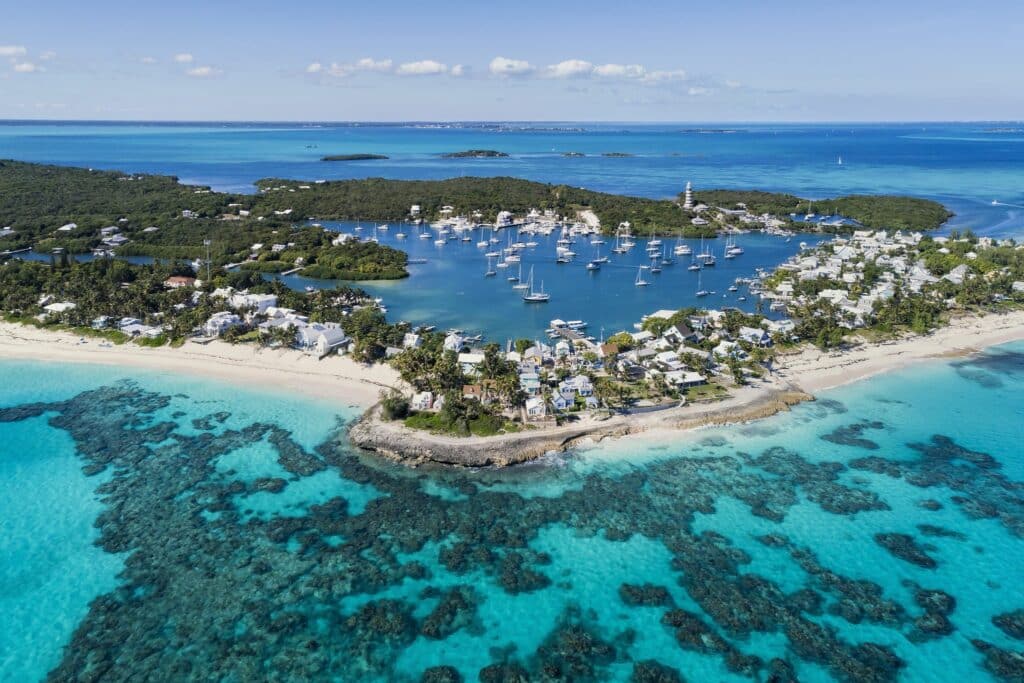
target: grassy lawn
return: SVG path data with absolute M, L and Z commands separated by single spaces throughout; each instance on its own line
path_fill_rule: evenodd
M 728 393 L 726 389 L 720 385 L 711 383 L 688 388 L 685 394 L 687 401 L 703 401 L 718 400 L 724 398 Z
M 472 419 L 468 424 L 468 434 L 465 429 L 465 424 L 451 423 L 441 413 L 423 412 L 417 412 L 406 418 L 404 422 L 405 426 L 415 429 L 420 429 L 436 434 L 455 436 L 491 436 L 499 434 L 517 432 L 521 429 L 520 425 L 507 420 L 500 416 L 483 415 Z

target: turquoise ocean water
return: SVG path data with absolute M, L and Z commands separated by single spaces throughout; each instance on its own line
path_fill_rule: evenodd
M 993 680 L 1019 678 L 1024 587 L 1024 345 L 1015 343 L 968 359 L 934 362 L 838 389 L 788 413 L 747 425 L 615 441 L 509 470 L 462 471 L 401 468 L 353 453 L 342 435 L 355 410 L 168 375 L 91 367 L 0 361 L 0 498 L 4 500 L 0 546 L 0 680 L 126 680 L 159 670 L 166 678 L 389 680 L 453 680 L 451 667 L 466 680 L 519 673 L 529 680 L 616 680 L 675 669 L 688 680 Z

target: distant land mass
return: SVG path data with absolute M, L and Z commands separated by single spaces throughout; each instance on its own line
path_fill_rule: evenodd
M 356 154 L 342 154 L 328 155 L 321 158 L 321 161 L 327 161 L 331 162 L 336 161 L 347 161 L 370 160 L 385 160 L 390 158 L 386 155 L 358 153 Z
M 562 156 L 575 158 L 582 157 L 586 157 L 585 153 L 581 152 L 570 151 L 568 152 L 563 152 Z
M 453 152 L 442 154 L 442 158 L 493 158 L 508 157 L 508 154 L 500 151 L 481 149 L 471 149 L 466 151 Z
M 616 158 L 624 158 L 633 157 L 636 155 L 631 153 L 617 152 L 606 152 L 602 154 L 603 157 Z

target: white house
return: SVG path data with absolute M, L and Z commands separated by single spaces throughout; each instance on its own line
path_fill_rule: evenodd
M 406 333 L 403 338 L 402 346 L 405 348 L 419 348 L 422 344 L 422 339 L 419 334 L 413 333 Z
M 299 327 L 296 333 L 296 344 L 306 352 L 322 358 L 337 349 L 344 347 L 350 340 L 340 326 L 335 323 L 315 323 Z
M 478 365 L 484 361 L 485 354 L 481 352 L 470 352 L 466 353 L 458 353 L 458 361 L 463 371 L 468 374 L 476 374 Z
M 269 308 L 277 306 L 277 296 L 272 294 L 260 294 L 236 293 L 231 295 L 228 301 L 230 306 L 235 309 L 253 309 L 256 314 L 264 314 Z
M 59 315 L 76 308 L 76 304 L 72 302 L 58 302 L 49 304 L 43 307 L 43 309 L 46 313 L 54 315 Z
M 425 391 L 414 394 L 409 405 L 413 410 L 422 411 L 430 410 L 433 406 L 433 393 L 429 391 Z
M 527 416 L 530 419 L 543 419 L 546 415 L 546 405 L 544 399 L 540 397 L 535 397 L 527 399 L 525 407 Z
M 241 318 L 236 314 L 225 311 L 214 313 L 208 320 L 204 326 L 205 333 L 211 336 L 219 336 L 229 328 L 238 326 L 242 324 Z
M 443 348 L 447 351 L 461 352 L 467 343 L 465 338 L 458 333 L 452 332 L 446 336 L 443 342 Z
M 681 370 L 676 370 L 664 373 L 664 378 L 667 383 L 675 386 L 684 388 L 701 385 L 706 383 L 706 378 L 698 373 Z
M 761 328 L 748 327 L 744 326 L 739 329 L 739 337 L 744 340 L 756 346 L 766 347 L 771 345 L 772 341 L 767 331 Z

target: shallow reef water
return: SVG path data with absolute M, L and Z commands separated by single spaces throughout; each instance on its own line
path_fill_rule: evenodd
M 73 378 L 45 365 L 0 363 L 0 375 L 36 384 L 0 393 L 0 486 L 20 521 L 4 518 L 0 680 L 139 681 L 158 671 L 167 679 L 453 681 L 771 681 L 1022 680 L 1024 670 L 1024 418 L 1024 345 L 1010 345 L 970 359 L 930 364 L 851 386 L 754 425 L 613 441 L 526 467 L 501 470 L 408 469 L 352 450 L 343 433 L 355 411 L 160 377 L 75 370 Z M 29 514 L 47 469 L 61 477 L 72 515 Z M 68 592 L 47 612 L 46 639 L 14 638 L 42 621 L 25 606 L 52 592 Z M 15 568 L 50 567 L 45 580 Z M 1001 381 L 977 381 L 978 371 Z

